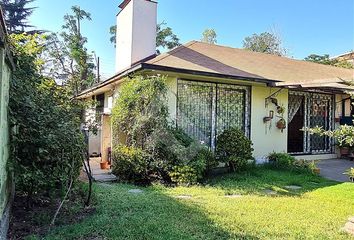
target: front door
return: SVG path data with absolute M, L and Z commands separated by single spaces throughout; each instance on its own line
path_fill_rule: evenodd
M 289 114 L 288 119 L 288 152 L 294 154 L 308 154 L 331 153 L 333 150 L 333 143 L 331 138 L 325 136 L 311 135 L 307 132 L 305 132 L 301 129 L 309 127 L 311 128 L 317 126 L 321 127 L 325 130 L 332 130 L 334 124 L 333 95 L 292 91 L 294 92 L 289 92 L 289 105 L 288 110 Z

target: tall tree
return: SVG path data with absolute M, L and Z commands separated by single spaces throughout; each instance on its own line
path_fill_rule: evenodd
M 204 29 L 206 30 L 202 33 L 202 37 L 201 41 L 207 43 L 212 44 L 216 44 L 217 42 L 217 35 L 215 30 L 213 29 Z
M 169 50 L 181 45 L 179 41 L 179 39 L 175 33 L 174 35 L 172 28 L 168 27 L 166 22 L 164 21 L 157 25 L 157 30 L 156 47 L 159 48 L 163 48 Z M 161 51 L 157 50 L 158 53 L 161 53 L 159 52 Z
M 33 28 L 33 26 L 28 23 L 28 19 L 31 15 L 33 13 L 34 7 L 28 7 L 28 4 L 32 3 L 35 0 L 1 0 L 0 3 L 4 11 L 5 19 L 9 33 L 20 33 L 24 32 L 29 28 Z
M 251 36 L 245 38 L 243 42 L 243 48 L 253 51 L 258 52 L 272 54 L 280 56 L 284 56 L 287 55 L 287 51 L 283 46 L 282 41 L 279 36 L 275 35 L 277 34 L 266 32 L 264 32 L 260 34 L 254 34 Z
M 331 59 L 329 56 L 329 54 L 320 55 L 314 54 L 312 54 L 310 55 L 303 60 L 307 61 L 321 64 L 328 65 L 345 68 L 351 69 L 354 68 L 354 65 L 346 61 L 345 60 L 341 61 L 337 59 Z
M 156 42 L 157 53 L 159 54 L 160 52 L 159 48 L 163 48 L 169 50 L 181 45 L 179 41 L 179 39 L 175 33 L 174 35 L 172 28 L 168 27 L 166 22 L 163 21 L 157 25 L 156 30 L 157 31 Z M 111 35 L 110 40 L 115 46 L 116 40 L 116 32 L 117 26 L 115 25 L 110 27 L 110 33 Z
M 88 40 L 82 35 L 81 28 L 82 21 L 85 20 L 90 21 L 91 17 L 89 13 L 81 9 L 77 6 L 72 6 L 72 14 L 66 14 L 64 17 L 64 24 L 62 27 L 63 31 L 59 34 L 52 34 L 49 38 L 50 41 L 47 47 L 48 51 L 46 52 L 48 61 L 45 69 L 50 69 L 49 75 L 57 79 L 61 80 L 63 84 L 69 86 L 73 94 L 77 95 L 82 91 L 91 86 L 95 80 L 94 70 L 95 66 L 92 55 L 90 54 L 85 46 Z

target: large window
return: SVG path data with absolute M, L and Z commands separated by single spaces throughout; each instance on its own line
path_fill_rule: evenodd
M 217 135 L 221 133 L 226 129 L 233 127 L 243 130 L 247 136 L 249 135 L 250 93 L 249 87 L 227 84 L 223 84 L 180 80 L 178 81 L 177 120 L 177 125 L 188 134 L 211 148 L 215 148 Z

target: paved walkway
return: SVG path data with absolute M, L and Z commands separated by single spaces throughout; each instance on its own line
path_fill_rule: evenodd
M 343 174 L 344 171 L 352 167 L 354 167 L 354 162 L 344 159 L 332 159 L 330 160 L 321 160 L 318 164 L 317 162 L 317 167 L 320 168 L 320 175 L 328 179 L 329 179 L 341 182 L 349 182 L 349 180 L 348 176 Z
M 90 164 L 92 172 L 93 178 L 98 182 L 113 182 L 117 180 L 117 178 L 113 173 L 112 175 L 111 170 L 107 169 L 103 169 L 103 170 L 100 168 L 100 164 L 101 158 L 90 158 Z

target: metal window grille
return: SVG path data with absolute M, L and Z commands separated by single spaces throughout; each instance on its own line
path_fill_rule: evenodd
M 289 107 L 295 100 L 295 96 L 304 96 L 303 110 L 304 108 L 304 127 L 314 127 L 319 126 L 326 130 L 333 130 L 334 126 L 334 104 L 333 95 L 316 93 L 293 91 L 289 91 Z M 303 136 L 304 138 L 304 145 L 303 147 L 304 151 L 300 153 L 295 153 L 293 154 L 310 153 L 316 154 L 321 153 L 333 153 L 333 139 L 325 136 L 314 135 L 310 135 L 308 132 L 304 132 Z
M 250 91 L 249 87 L 229 84 L 225 84 L 180 80 L 178 81 L 177 112 L 177 125 L 189 135 L 200 141 L 213 149 L 215 148 L 217 136 L 227 129 L 234 127 L 238 128 L 244 131 L 247 136 L 249 136 L 250 118 Z

